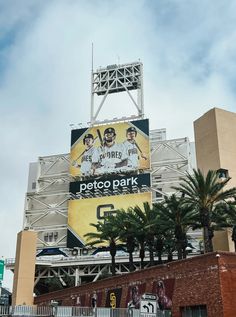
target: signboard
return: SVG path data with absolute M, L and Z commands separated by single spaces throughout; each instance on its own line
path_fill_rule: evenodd
M 106 302 L 105 307 L 109 307 L 113 309 L 121 307 L 120 306 L 120 304 L 122 292 L 122 288 L 116 288 L 114 289 L 108 290 L 107 293 L 106 298 Z
M 80 198 L 80 197 L 89 193 L 95 194 L 98 192 L 104 194 L 106 194 L 107 191 L 116 192 L 122 191 L 124 188 L 130 192 L 135 191 L 139 188 L 141 189 L 143 186 L 150 187 L 151 183 L 150 178 L 150 174 L 146 173 L 147 174 L 142 174 L 126 176 L 119 176 L 114 175 L 106 178 L 93 179 L 83 181 L 71 182 L 69 191 Z
M 101 307 L 102 301 L 102 292 L 94 292 L 90 294 L 89 297 L 89 301 L 88 306 L 91 307 L 95 308 L 96 307 Z
M 143 284 L 130 285 L 128 288 L 127 296 L 126 301 L 126 307 L 129 309 L 140 309 L 141 296 L 144 292 L 146 287 L 146 283 L 141 283 Z
M 152 299 L 147 300 L 141 299 L 140 308 L 140 316 L 145 315 L 145 317 L 155 317 L 157 313 L 157 301 L 155 300 L 150 300 Z
M 117 174 L 124 173 L 129 173 L 134 171 L 150 169 L 150 157 L 149 134 L 149 123 L 147 119 L 128 122 L 116 123 L 112 124 L 72 130 L 71 139 L 71 161 L 70 172 L 73 177 L 95 177 L 101 175 L 105 175 L 113 173 Z
M 156 300 L 157 298 L 158 297 L 154 294 L 152 294 L 146 293 L 142 295 L 142 299 L 147 300 Z
M 4 260 L 1 259 L 0 262 L 0 281 L 4 280 L 3 279 L 4 273 Z
M 153 293 L 157 295 L 157 301 L 159 309 L 162 310 L 171 309 L 172 305 L 172 300 L 174 289 L 175 279 L 160 279 L 158 280 L 153 282 L 153 290 L 152 288 Z
M 81 199 L 70 200 L 68 206 L 68 226 L 67 243 L 67 247 L 71 248 L 76 247 L 83 247 L 87 242 L 84 237 L 85 234 L 89 232 L 96 232 L 96 228 L 90 226 L 90 223 L 97 223 L 98 220 L 103 220 L 106 216 L 109 213 L 115 214 L 117 209 L 124 209 L 126 210 L 130 207 L 140 206 L 142 209 L 144 201 L 151 204 L 151 192 L 145 192 L 143 193 L 139 193 L 122 195 L 106 196 L 93 198 Z

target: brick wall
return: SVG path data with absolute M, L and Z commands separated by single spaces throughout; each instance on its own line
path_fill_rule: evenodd
M 208 317 L 236 317 L 236 254 L 228 252 L 215 252 L 184 260 L 171 262 L 171 263 L 154 267 L 99 281 L 39 296 L 35 298 L 35 304 L 48 305 L 52 299 L 58 301 L 63 305 L 78 305 L 78 296 L 83 299 L 83 306 L 90 306 L 90 296 L 95 290 L 100 297 L 99 307 L 105 306 L 107 292 L 111 289 L 118 288 L 122 288 L 122 294 L 120 306 L 125 308 L 129 285 L 137 283 L 146 283 L 145 293 L 153 293 L 153 282 L 161 279 L 165 281 L 174 279 L 174 290 L 172 300 L 172 309 L 173 317 L 180 317 L 180 307 L 188 306 L 203 305 L 207 306 Z
M 233 253 L 223 254 L 219 252 L 219 256 L 218 258 L 219 262 L 220 282 L 220 286 L 222 297 L 223 304 L 224 316 L 229 317 L 235 317 L 236 315 L 236 268 L 235 253 Z

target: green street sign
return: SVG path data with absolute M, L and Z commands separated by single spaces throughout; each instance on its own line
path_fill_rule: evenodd
M 4 260 L 0 260 L 0 281 L 3 280 L 4 270 Z

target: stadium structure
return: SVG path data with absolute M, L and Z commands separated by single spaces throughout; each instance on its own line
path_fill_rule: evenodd
M 91 108 L 91 121 L 88 127 L 71 130 L 71 153 L 40 157 L 38 161 L 30 164 L 29 179 L 24 212 L 24 230 L 18 233 L 16 253 L 16 261 L 6 261 L 7 267 L 14 270 L 12 305 L 20 307 L 21 315 L 28 315 L 25 305 L 46 305 L 50 315 L 76 315 L 80 311 L 84 315 L 84 308 L 88 308 L 95 315 L 104 315 L 104 307 L 112 315 L 122 309 L 122 315 L 126 312 L 129 316 L 138 314 L 149 315 L 146 299 L 155 299 L 152 306 L 159 309 L 150 316 L 196 316 L 235 316 L 236 265 L 235 252 L 224 252 L 234 250 L 231 241 L 232 228 L 215 233 L 214 249 L 218 251 L 178 261 L 173 261 L 141 270 L 138 256 L 134 257 L 135 272 L 122 276 L 129 271 L 127 255 L 122 250 L 118 251 L 115 270 L 117 274 L 111 278 L 98 280 L 108 276 L 111 271 L 110 259 L 105 252 L 91 253 L 82 237 L 90 229 L 88 223 L 103 219 L 117 209 L 135 205 L 142 206 L 143 202 L 156 202 L 171 194 L 173 185 L 178 185 L 180 178 L 196 166 L 205 173 L 210 169 L 218 171 L 219 181 L 230 178 L 230 187 L 235 186 L 236 182 L 235 153 L 236 114 L 216 108 L 210 110 L 194 122 L 196 154 L 196 165 L 194 146 L 187 138 L 167 140 L 165 128 L 149 131 L 148 119 L 144 119 L 143 105 L 142 64 L 138 62 L 124 65 L 111 65 L 92 73 Z M 97 117 L 109 93 L 126 92 L 137 111 L 136 115 L 98 122 Z M 59 281 L 61 287 L 42 291 L 46 284 L 52 284 Z M 96 107 L 96 97 L 101 98 Z M 33 298 L 33 289 L 37 296 Z M 88 154 L 93 158 L 90 162 Z M 141 299 L 140 303 L 135 300 Z
M 24 229 L 32 229 L 38 232 L 38 240 L 37 247 L 40 249 L 54 247 L 66 248 L 67 228 L 67 219 L 68 201 L 70 197 L 69 186 L 71 179 L 69 171 L 70 161 L 70 154 L 59 154 L 39 158 L 37 163 L 30 163 L 28 186 L 26 197 L 24 215 Z M 172 186 L 174 186 L 179 182 L 179 178 L 183 176 L 186 171 L 190 172 L 194 165 L 194 155 L 193 148 L 188 138 L 182 138 L 170 140 L 165 139 L 166 132 L 165 129 L 151 131 L 150 141 L 151 139 L 151 166 L 152 184 L 151 188 L 152 192 L 153 202 L 159 201 L 166 195 L 170 195 L 173 191 Z
M 79 175 L 71 175 L 71 153 L 66 153 L 39 157 L 37 162 L 30 163 L 29 170 L 28 185 L 25 202 L 23 230 L 34 230 L 37 234 L 37 252 L 35 286 L 41 279 L 50 278 L 56 276 L 60 279 L 62 285 L 66 285 L 65 276 L 74 277 L 74 285 L 78 285 L 86 281 L 97 280 L 103 272 L 110 271 L 110 259 L 106 257 L 94 257 L 86 247 L 80 246 L 68 247 L 68 210 L 70 201 L 77 198 L 71 191 L 71 183 L 85 179 Z M 115 124 L 128 124 L 132 121 L 132 127 L 137 122 L 144 120 L 143 83 L 143 66 L 141 62 L 120 65 L 110 65 L 92 72 L 91 93 L 91 115 L 89 128 L 98 127 L 103 128 Z M 145 169 L 151 179 L 150 186 L 144 185 L 137 189 L 124 187 L 116 192 L 111 190 L 104 193 L 88 190 L 80 195 L 79 199 L 85 199 L 123 195 L 148 192 L 152 194 L 152 201 L 156 202 L 173 193 L 172 187 L 177 185 L 186 172 L 190 172 L 196 165 L 194 144 L 189 141 L 188 137 L 167 140 L 165 128 L 150 131 L 149 139 L 150 143 L 150 167 Z M 129 117 L 115 118 L 111 120 L 97 121 L 98 116 L 107 98 L 108 94 L 126 92 L 137 113 Z M 128 258 L 120 255 L 117 259 L 116 269 L 118 274 L 128 272 Z M 7 260 L 6 264 L 9 269 L 14 269 L 14 261 Z M 137 256 L 134 263 L 139 268 L 139 261 Z M 73 127 L 72 134 L 78 130 Z

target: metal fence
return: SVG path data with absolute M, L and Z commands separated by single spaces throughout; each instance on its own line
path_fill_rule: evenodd
M 138 309 L 134 309 L 114 308 L 116 309 L 98 307 L 100 308 L 81 307 L 69 306 L 0 306 L 0 317 L 28 317 L 26 316 L 33 317 L 85 317 L 89 316 L 98 317 L 154 317 L 149 314 L 140 314 L 140 311 Z M 171 311 L 162 311 L 158 310 L 155 317 L 167 317 L 171 317 Z

